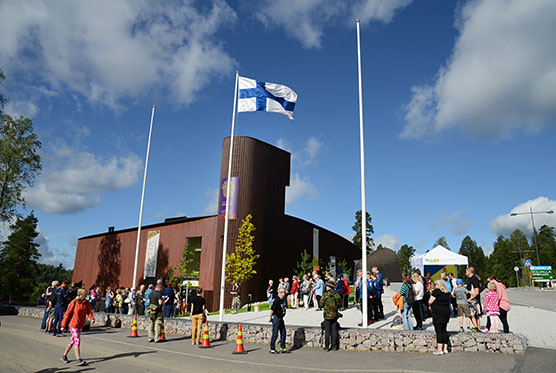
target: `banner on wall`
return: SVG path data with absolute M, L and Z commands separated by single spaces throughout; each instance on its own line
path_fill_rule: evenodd
M 230 204 L 228 213 L 229 215 L 229 220 L 233 220 L 237 219 L 237 211 L 238 189 L 238 177 L 231 177 L 230 190 L 230 195 L 228 199 L 226 197 L 227 188 L 228 184 L 228 178 L 223 178 L 221 182 L 219 202 L 219 217 L 221 220 L 225 220 L 226 210 L 226 205 L 229 201 Z
M 158 251 L 160 238 L 160 230 L 154 230 L 148 232 L 147 246 L 145 260 L 144 274 L 143 278 L 152 277 L 156 277 L 156 272 Z

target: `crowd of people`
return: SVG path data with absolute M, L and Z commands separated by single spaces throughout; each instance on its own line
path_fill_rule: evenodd
M 93 285 L 87 291 L 81 284 L 53 281 L 39 300 L 39 305 L 45 305 L 45 310 L 41 328 L 56 337 L 65 337 L 62 333 L 69 329 L 71 338 L 62 356 L 63 362 L 68 362 L 67 354 L 73 347 L 79 366 L 85 363 L 80 357 L 80 334 L 87 316 L 94 323 L 93 311 L 100 312 L 104 301 L 104 312 L 133 315 L 145 315 L 151 320 L 148 335 L 149 342 L 159 342 L 163 317 L 190 314 L 192 322 L 192 344 L 200 344 L 202 323 L 207 316 L 206 302 L 199 287 L 188 299 L 169 282 L 165 286 L 161 279 L 156 284 L 142 285 L 137 289 L 121 287 L 114 290 L 110 287 L 106 287 L 103 298 L 100 287 Z M 404 330 L 423 330 L 423 321 L 430 317 L 436 333 L 438 356 L 449 352 L 447 326 L 451 318 L 459 317 L 459 332 L 509 333 L 507 318 L 510 306 L 505 286 L 492 275 L 488 277 L 486 286 L 472 267 L 467 267 L 465 279 L 456 279 L 452 273 L 442 272 L 439 278 L 433 281 L 428 271 L 424 277 L 418 269 L 412 274 L 403 275 L 403 281 L 399 292 L 394 298 Z M 323 277 L 315 271 L 300 277 L 296 276 L 280 278 L 275 286 L 274 281 L 270 279 L 266 293 L 270 309 L 270 320 L 272 324 L 270 353 L 287 352 L 285 341 L 286 332 L 284 318 L 288 308 L 313 308 L 317 311 L 322 311 L 323 321 L 321 325 L 325 335 L 324 349 L 328 351 L 339 349 L 339 320 L 342 316 L 341 311 L 348 308 L 352 290 L 346 277 L 339 273 L 336 278 L 328 271 Z M 368 325 L 385 318 L 382 300 L 384 289 L 383 276 L 375 265 L 366 275 L 364 280 L 361 269 L 355 275 L 353 300 L 362 313 L 366 302 Z M 234 283 L 231 290 L 233 311 L 237 312 L 241 304 L 240 286 Z M 486 327 L 481 328 L 481 318 L 485 311 L 487 316 Z M 481 293 L 486 290 L 483 304 L 481 304 Z M 280 349 L 275 348 L 280 334 Z M 364 300 L 364 285 L 368 296 Z
M 283 288 L 285 296 L 284 301 L 287 307 L 294 308 L 298 308 L 301 306 L 306 310 L 313 308 L 318 312 L 321 308 L 319 303 L 326 290 L 325 284 L 330 281 L 334 282 L 334 288 L 341 300 L 340 310 L 348 308 L 349 297 L 352 291 L 347 279 L 342 274 L 338 274 L 335 280 L 331 272 L 326 272 L 324 278 L 316 271 L 300 276 L 293 275 L 290 283 L 289 277 L 280 278 L 276 285 L 271 278 L 268 283 L 267 294 L 268 303 L 271 307 L 280 290 Z
M 449 340 L 447 330 L 447 326 L 451 318 L 459 318 L 459 332 L 509 333 L 509 326 L 507 320 L 507 314 L 510 309 L 510 305 L 505 286 L 492 275 L 487 278 L 486 286 L 473 267 L 467 267 L 466 272 L 466 279 L 459 279 L 454 277 L 453 273 L 442 272 L 439 278 L 433 282 L 428 271 L 424 278 L 418 269 L 412 276 L 403 275 L 403 282 L 399 294 L 399 298 L 403 298 L 403 304 L 400 308 L 403 327 L 404 330 L 422 330 L 423 320 L 430 316 L 436 333 L 438 349 L 434 354 L 441 355 L 449 352 Z M 486 327 L 481 328 L 481 318 L 486 310 L 487 320 Z M 481 304 L 481 292 L 485 291 L 484 304 Z M 416 321 L 415 329 L 412 320 L 412 314 Z

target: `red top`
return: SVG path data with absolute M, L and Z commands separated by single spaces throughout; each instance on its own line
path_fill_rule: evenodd
M 345 278 L 343 278 L 344 282 L 344 290 L 345 288 L 344 293 L 346 294 L 350 294 L 351 292 L 351 288 L 349 286 L 348 280 Z
M 65 313 L 62 321 L 61 326 L 64 330 L 68 325 L 69 321 L 69 328 L 75 328 L 79 329 L 83 328 L 86 318 L 87 314 L 90 320 L 94 321 L 94 317 L 90 303 L 84 298 L 81 302 L 76 299 L 69 303 L 68 308 Z
M 294 294 L 298 292 L 299 288 L 299 283 L 296 279 L 292 284 L 292 286 L 290 292 L 292 294 Z

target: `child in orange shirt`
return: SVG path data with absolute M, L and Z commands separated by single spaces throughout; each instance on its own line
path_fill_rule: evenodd
M 68 363 L 67 355 L 73 346 L 76 346 L 74 351 L 77 361 L 77 365 L 81 366 L 86 364 L 86 362 L 80 358 L 80 334 L 86 320 L 87 315 L 91 321 L 92 325 L 95 321 L 90 303 L 85 298 L 87 293 L 85 289 L 78 289 L 76 298 L 70 303 L 62 321 L 61 326 L 62 330 L 66 330 L 68 326 L 72 336 L 67 346 L 61 359 L 64 363 Z

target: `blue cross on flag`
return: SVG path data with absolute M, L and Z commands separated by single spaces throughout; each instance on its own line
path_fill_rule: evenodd
M 278 84 L 259 81 L 244 77 L 239 77 L 239 91 L 238 112 L 244 112 L 261 111 L 281 113 L 293 120 L 293 112 L 297 98 L 297 94 L 293 90 L 286 86 Z

